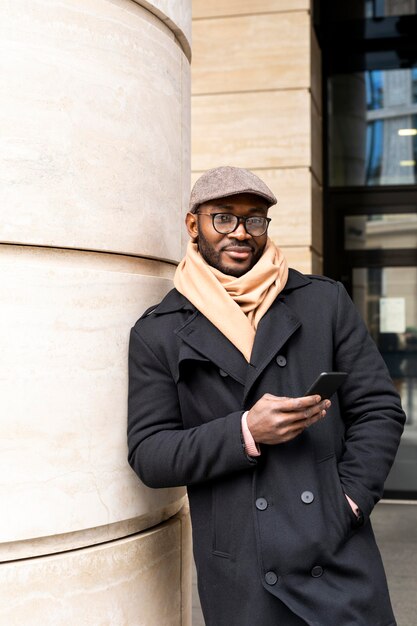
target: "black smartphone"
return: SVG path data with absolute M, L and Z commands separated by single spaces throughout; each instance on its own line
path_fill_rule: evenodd
M 337 390 L 344 381 L 348 375 L 346 372 L 322 372 L 308 389 L 304 395 L 308 396 L 317 394 L 321 396 L 321 399 L 329 399 Z

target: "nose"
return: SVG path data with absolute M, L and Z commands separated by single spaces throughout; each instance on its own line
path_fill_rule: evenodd
M 231 233 L 230 232 L 228 236 L 233 239 L 244 240 L 251 238 L 251 236 L 246 230 L 243 222 L 240 222 L 237 228 Z

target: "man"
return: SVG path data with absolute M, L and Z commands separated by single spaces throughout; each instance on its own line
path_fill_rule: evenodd
M 270 189 L 253 173 L 240 168 L 222 167 L 206 172 L 194 185 L 186 225 L 191 239 L 185 257 L 176 270 L 174 288 L 159 305 L 147 311 L 132 329 L 130 347 L 129 462 L 144 483 L 153 488 L 187 485 L 192 519 L 194 550 L 202 606 L 207 626 L 390 626 L 395 625 L 382 564 L 369 519 L 395 456 L 405 417 L 383 361 L 342 285 L 322 276 L 306 276 L 288 268 L 282 252 L 267 238 L 268 208 L 277 201 Z M 303 394 L 321 371 L 346 371 L 349 375 L 332 402 Z

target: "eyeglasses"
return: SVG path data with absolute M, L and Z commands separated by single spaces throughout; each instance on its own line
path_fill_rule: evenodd
M 220 234 L 229 234 L 235 231 L 241 222 L 242 222 L 247 233 L 255 237 L 258 237 L 264 235 L 268 228 L 271 218 L 268 218 L 259 216 L 241 217 L 227 213 L 217 213 L 209 214 L 196 212 L 197 215 L 211 216 L 213 228 Z

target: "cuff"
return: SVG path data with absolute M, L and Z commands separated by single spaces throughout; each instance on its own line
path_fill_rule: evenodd
M 260 449 L 254 440 L 247 424 L 247 417 L 248 411 L 243 413 L 241 420 L 241 426 L 245 449 L 248 456 L 256 457 L 261 455 Z
M 360 516 L 360 512 L 359 508 L 356 504 L 350 497 L 345 494 L 345 496 L 352 510 L 358 519 Z

